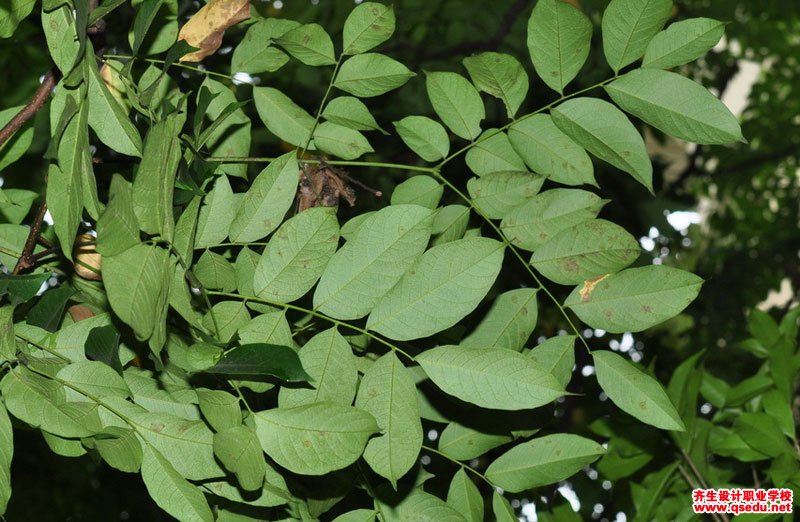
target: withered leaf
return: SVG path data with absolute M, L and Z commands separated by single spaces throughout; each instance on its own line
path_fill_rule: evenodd
M 211 0 L 188 20 L 179 33 L 178 40 L 183 40 L 200 50 L 183 55 L 180 61 L 198 62 L 212 54 L 220 47 L 225 30 L 250 16 L 250 5 L 249 0 Z
M 310 207 L 334 207 L 338 206 L 340 198 L 344 198 L 351 207 L 355 205 L 356 197 L 355 192 L 346 182 L 337 170 L 323 162 L 317 165 L 304 164 L 300 174 L 300 179 L 298 191 L 298 213 Z

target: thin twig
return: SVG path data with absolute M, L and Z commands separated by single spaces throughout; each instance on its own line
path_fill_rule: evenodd
M 43 201 L 38 210 L 31 227 L 22 252 L 12 272 L 13 276 L 19 274 L 21 271 L 29 269 L 35 265 L 36 259 L 33 254 L 42 226 L 47 208 L 46 202 Z
M 0 131 L 0 147 L 13 136 L 13 134 L 19 129 L 42 108 L 56 84 L 57 80 L 57 70 L 52 68 L 45 73 L 42 82 L 35 92 L 31 99 Z

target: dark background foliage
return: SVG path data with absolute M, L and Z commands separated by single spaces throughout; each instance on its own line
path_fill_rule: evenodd
M 682 71 L 722 95 L 739 89 L 740 72 L 760 67 L 751 90 L 738 94 L 745 97 L 741 128 L 749 143 L 732 146 L 701 146 L 691 151 L 652 131 L 648 142 L 655 157 L 657 198 L 648 197 L 642 187 L 605 164 L 595 163 L 603 196 L 620 203 L 605 209 L 603 217 L 620 224 L 636 236 L 652 239 L 651 259 L 644 255 L 641 263 L 655 261 L 693 271 L 707 280 L 698 299 L 680 316 L 633 339 L 587 331 L 590 346 L 626 342 L 645 365 L 651 365 L 664 383 L 679 363 L 701 350 L 706 350 L 706 367 L 713 367 L 715 376 L 734 382 L 752 374 L 754 360 L 733 346 L 746 336 L 746 313 L 783 284 L 791 290 L 771 311 L 778 318 L 796 300 L 800 286 L 798 215 L 800 132 L 800 4 L 791 0 L 678 0 L 671 22 L 690 17 L 706 16 L 731 22 L 726 29 L 727 42 Z M 88 457 L 69 459 L 52 455 L 38 432 L 15 430 L 14 491 L 7 516 L 9 520 L 160 520 L 168 518 L 151 504 L 139 477 L 116 472 Z M 397 32 L 381 50 L 415 70 L 461 70 L 460 59 L 478 51 L 497 50 L 517 56 L 534 79 L 525 42 L 525 26 L 534 2 L 527 0 L 495 0 L 489 3 L 460 0 L 396 0 Z M 0 42 L 0 108 L 25 103 L 51 64 L 36 14 L 26 19 L 12 38 Z M 607 485 L 595 474 L 579 474 L 571 484 L 582 504 L 580 518 L 614 519 L 618 512 L 632 513 L 628 482 Z M 261 14 L 319 23 L 335 38 L 354 2 L 346 0 L 288 0 L 252 4 Z M 324 93 L 330 72 L 326 69 L 304 67 L 293 61 L 277 73 L 260 75 L 259 84 L 275 86 L 312 111 Z M 379 123 L 386 127 L 407 114 L 431 114 L 421 75 L 393 94 L 372 99 L 367 104 Z M 596 385 L 575 379 L 570 390 L 588 397 L 571 397 L 555 409 L 558 430 L 584 434 L 592 422 L 611 412 L 598 410 Z M 42 158 L 49 137 L 47 110 L 36 115 L 34 144 L 30 153 L 5 174 L 4 186 L 41 190 L 46 164 Z M 361 191 L 358 212 L 384 204 L 388 195 L 407 173 L 366 168 L 357 172 L 363 182 L 387 193 L 381 201 Z M 130 53 L 127 35 L 134 11 L 125 5 L 108 18 L 105 47 L 106 53 Z M 612 75 L 600 49 L 600 34 L 596 29 L 590 59 L 570 89 L 587 87 Z M 376 160 L 411 164 L 418 160 L 395 136 L 375 138 Z M 207 70 L 230 74 L 230 48 L 244 36 L 243 24 L 228 31 L 220 52 L 202 62 Z M 535 80 L 521 114 L 553 101 L 557 95 Z M 281 146 L 264 129 L 254 128 L 252 154 L 273 155 Z M 703 222 L 680 231 L 673 228 L 665 217 L 674 211 L 699 211 Z M 552 335 L 565 326 L 556 312 L 543 307 L 539 324 L 541 335 Z M 205 75 L 176 67 L 170 73 L 184 90 L 196 89 Z M 606 0 L 575 0 L 598 26 Z M 504 124 L 504 109 L 497 99 L 487 103 L 487 127 Z M 508 265 L 500 289 L 515 288 L 525 279 L 520 268 Z M 110 161 L 96 169 L 101 191 L 113 172 L 128 167 Z M 462 187 L 469 175 L 464 164 L 449 166 L 450 180 Z M 179 1 L 178 17 L 181 22 L 196 9 L 197 2 Z M 653 431 L 639 426 L 644 441 L 657 447 L 662 443 L 647 436 Z M 250 86 L 240 83 L 236 88 L 239 99 L 248 99 Z M 655 453 L 664 465 L 674 458 L 671 449 Z M 565 503 L 553 490 L 548 501 L 558 506 Z M 448 464 L 431 464 L 430 472 Z M 578 360 L 578 372 L 587 362 Z M 255 115 L 251 104 L 244 109 Z

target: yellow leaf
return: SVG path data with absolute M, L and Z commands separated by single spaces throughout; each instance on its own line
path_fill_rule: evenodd
M 194 14 L 180 30 L 178 40 L 183 40 L 200 50 L 182 56 L 181 61 L 198 62 L 215 52 L 221 44 L 223 36 L 225 30 L 250 16 L 250 7 L 249 0 L 212 0 Z

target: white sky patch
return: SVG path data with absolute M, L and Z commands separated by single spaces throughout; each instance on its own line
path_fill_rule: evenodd
M 640 244 L 644 250 L 648 251 L 652 251 L 655 247 L 655 243 L 654 239 L 651 238 L 646 236 L 644 236 L 639 239 Z
M 54 223 L 52 216 L 49 210 L 47 210 L 45 214 L 43 219 L 45 223 L 47 223 L 51 227 Z
M 558 488 L 558 492 L 569 502 L 572 509 L 577 513 L 580 509 L 581 505 L 577 495 L 569 484 L 566 484 Z
M 625 332 L 622 337 L 619 348 L 621 352 L 628 352 L 634 345 L 634 338 L 630 332 Z
M 238 85 L 245 84 L 254 84 L 253 78 L 250 74 L 243 72 L 238 72 L 233 75 L 233 82 Z
M 521 512 L 527 522 L 538 522 L 538 516 L 536 510 L 535 504 L 531 502 L 522 505 Z
M 676 211 L 668 214 L 666 218 L 668 222 L 675 230 L 680 232 L 688 229 L 693 224 L 697 224 L 701 223 L 701 217 L 699 213 L 694 211 Z

